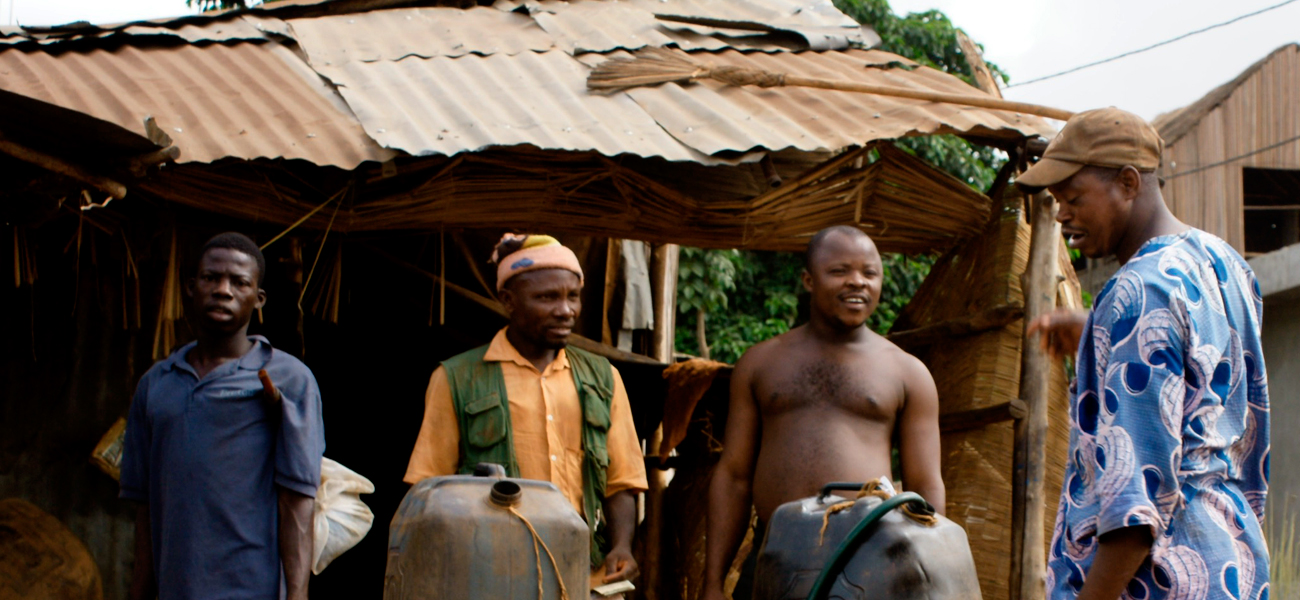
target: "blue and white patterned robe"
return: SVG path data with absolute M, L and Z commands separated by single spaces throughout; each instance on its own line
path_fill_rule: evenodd
M 1070 449 L 1055 531 L 1048 558 L 1047 593 L 1051 600 L 1075 599 L 1095 556 L 1098 536 L 1121 527 L 1150 526 L 1155 541 L 1152 551 L 1123 595 L 1124 600 L 1268 600 L 1269 566 L 1262 525 L 1267 487 L 1269 443 L 1269 403 L 1260 336 L 1262 303 L 1256 278 L 1244 260 L 1222 240 L 1193 228 L 1180 234 L 1155 238 L 1145 243 L 1106 285 L 1096 299 L 1080 344 L 1070 409 Z

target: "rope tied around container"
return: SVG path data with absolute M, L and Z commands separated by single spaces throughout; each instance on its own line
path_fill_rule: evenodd
M 829 520 L 832 515 L 853 507 L 859 499 L 869 496 L 877 497 L 883 501 L 894 497 L 895 493 L 885 487 L 881 480 L 866 482 L 853 499 L 842 501 L 827 507 L 819 534 L 819 546 L 824 545 L 824 536 L 829 524 Z M 910 502 L 899 507 L 900 512 L 917 523 L 927 527 L 932 527 L 940 523 L 936 515 L 915 510 Z
M 546 543 L 541 538 L 529 520 L 512 506 L 506 506 L 505 510 L 521 520 L 531 534 L 536 558 L 538 593 L 538 600 L 544 600 L 544 578 L 542 570 L 541 553 L 543 549 L 549 559 L 556 577 L 559 588 L 561 600 L 570 600 L 567 591 L 564 581 L 556 560 Z

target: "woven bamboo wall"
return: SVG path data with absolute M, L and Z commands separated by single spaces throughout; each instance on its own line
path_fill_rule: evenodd
M 943 475 L 947 491 L 947 516 L 965 527 L 974 554 L 984 600 L 1006 600 L 1010 573 L 1013 433 L 1013 423 L 1009 421 L 977 429 L 946 433 L 942 439 Z M 1007 304 L 1023 304 L 1021 277 L 1027 266 L 1030 230 L 1015 202 L 995 218 L 984 235 L 940 259 L 902 317 L 906 327 L 916 327 L 964 317 Z M 1018 320 L 1002 328 L 937 344 L 917 352 L 936 379 L 943 414 L 997 405 L 1018 398 L 1023 320 Z M 1068 445 L 1067 378 L 1062 364 L 1053 371 L 1047 450 L 1046 500 L 1043 505 L 1046 535 L 1050 540 Z M 1058 305 L 1078 307 L 1079 287 L 1062 245 L 1060 267 L 1065 276 L 1058 294 Z
M 1291 44 L 1280 49 L 1249 69 L 1238 79 L 1214 91 L 1203 100 L 1177 112 L 1157 118 L 1156 124 L 1167 141 L 1161 172 L 1167 181 L 1162 193 L 1176 216 L 1185 222 L 1225 239 L 1239 252 L 1245 253 L 1242 168 L 1300 169 L 1300 139 L 1250 156 L 1245 155 L 1300 135 L 1300 45 Z M 1245 156 L 1241 159 L 1208 168 L 1202 167 Z

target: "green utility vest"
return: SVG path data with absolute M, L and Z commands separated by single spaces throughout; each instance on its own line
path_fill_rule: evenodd
M 495 463 L 504 466 L 509 477 L 520 477 L 514 449 L 508 401 L 500 363 L 483 361 L 489 346 L 485 345 L 453 357 L 443 362 L 459 423 L 460 437 L 460 474 L 471 474 L 478 463 Z M 614 385 L 612 367 L 607 359 L 570 346 L 565 349 L 584 417 L 582 430 L 583 460 L 583 510 L 591 532 L 591 558 L 593 567 L 603 564 L 606 551 L 600 517 L 604 499 L 609 458 L 607 445 Z

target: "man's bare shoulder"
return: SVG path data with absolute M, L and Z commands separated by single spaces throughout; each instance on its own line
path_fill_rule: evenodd
M 933 386 L 933 378 L 926 365 L 918 358 L 895 344 L 884 336 L 880 336 L 878 343 L 880 344 L 878 353 L 892 365 L 900 377 L 909 382 L 915 382 L 930 381 Z
M 777 360 L 786 352 L 801 342 L 804 335 L 803 330 L 805 326 L 800 326 L 751 346 L 742 356 L 737 363 L 737 369 L 746 368 L 761 368 L 772 360 Z

